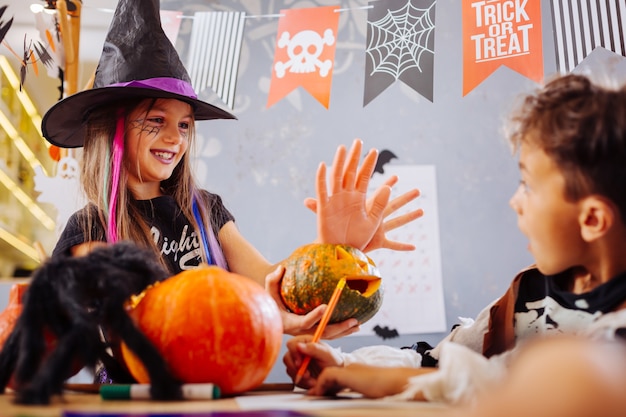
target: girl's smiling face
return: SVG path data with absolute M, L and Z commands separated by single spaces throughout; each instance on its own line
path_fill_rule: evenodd
M 160 182 L 170 178 L 174 170 L 183 157 L 189 146 L 189 137 L 193 123 L 193 115 L 191 106 L 187 103 L 173 99 L 157 99 L 150 108 L 151 100 L 145 100 L 131 112 L 127 118 L 125 141 L 125 161 L 128 172 L 128 184 L 137 199 L 148 199 L 160 195 Z

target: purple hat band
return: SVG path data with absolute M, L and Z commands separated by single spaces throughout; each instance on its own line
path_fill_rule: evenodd
M 176 78 L 166 77 L 156 77 L 158 78 L 153 78 L 141 80 L 135 80 L 126 82 L 110 84 L 106 87 L 131 87 L 144 88 L 164 91 L 184 96 L 193 99 L 197 99 L 197 96 L 191 85 L 187 82 Z

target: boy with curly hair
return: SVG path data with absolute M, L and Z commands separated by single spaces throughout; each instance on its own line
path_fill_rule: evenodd
M 510 359 L 527 340 L 555 334 L 572 334 L 603 339 L 615 339 L 626 330 L 626 115 L 626 86 L 611 88 L 595 84 L 587 76 L 570 74 L 553 80 L 535 94 L 528 95 L 512 119 L 514 127 L 510 140 L 519 157 L 521 183 L 509 203 L 517 215 L 519 228 L 529 241 L 528 248 L 536 263 L 519 274 L 503 296 L 485 308 L 475 320 L 458 326 L 435 348 L 425 347 L 423 343 L 416 344 L 413 349 L 397 349 L 386 346 L 368 346 L 349 353 L 342 353 L 323 343 L 307 343 L 311 337 L 296 337 L 288 342 L 288 351 L 284 358 L 288 374 L 293 378 L 305 354 L 312 357 L 313 369 L 321 369 L 321 373 L 309 370 L 299 384 L 314 394 L 326 394 L 349 388 L 370 397 L 396 396 L 400 398 L 460 403 L 469 400 L 504 377 Z

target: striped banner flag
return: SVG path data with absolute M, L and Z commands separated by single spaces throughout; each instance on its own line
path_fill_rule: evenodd
M 626 21 L 626 0 L 552 0 L 552 10 L 555 44 L 555 50 L 557 62 L 557 71 L 561 73 L 569 73 L 579 64 L 597 47 L 602 47 L 620 55 L 626 56 L 624 25 Z
M 194 16 L 189 52 L 189 59 L 187 67 L 194 89 L 198 93 L 209 87 L 215 92 L 230 109 L 234 108 L 235 91 L 243 34 L 245 18 L 245 12 L 196 12 Z

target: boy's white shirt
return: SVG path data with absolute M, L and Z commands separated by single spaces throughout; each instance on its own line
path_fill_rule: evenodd
M 476 320 L 465 319 L 430 352 L 431 356 L 439 360 L 438 368 L 435 372 L 412 377 L 403 393 L 385 398 L 391 400 L 413 400 L 418 393 L 422 393 L 427 400 L 452 404 L 469 403 L 483 392 L 487 391 L 504 377 L 510 360 L 524 343 L 518 343 L 514 349 L 488 359 L 482 355 L 483 339 L 489 325 L 489 312 L 495 300 L 478 314 Z M 421 355 L 411 349 L 400 349 L 384 345 L 362 347 L 350 353 L 341 352 L 345 365 L 356 363 L 394 367 L 421 367 Z M 604 315 L 579 334 L 597 340 L 613 340 L 617 329 L 626 327 L 626 309 Z

